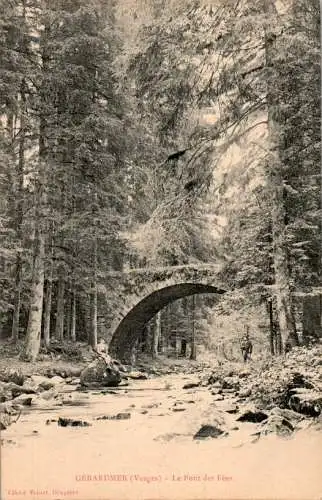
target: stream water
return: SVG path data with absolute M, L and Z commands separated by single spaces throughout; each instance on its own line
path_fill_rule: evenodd
M 224 412 L 223 428 L 228 431 L 228 436 L 200 441 L 192 439 L 202 424 L 211 423 L 214 416 L 230 402 L 214 402 L 208 388 L 182 389 L 188 378 L 181 374 L 140 381 L 132 381 L 130 385 L 103 393 L 99 391 L 76 392 L 74 386 L 63 386 L 64 404 L 56 407 L 51 400 L 24 411 L 17 423 L 2 432 L 1 463 L 1 500 L 42 499 L 56 500 L 70 497 L 79 500 L 118 499 L 223 499 L 227 498 L 276 499 L 318 499 L 322 497 L 321 482 L 321 435 L 309 429 L 300 430 L 290 440 L 267 435 L 254 443 L 256 424 L 236 423 L 236 416 Z M 74 418 L 86 421 L 92 425 L 85 427 L 60 427 L 57 423 L 58 417 Z M 114 416 L 121 412 L 131 414 L 129 419 L 96 420 L 102 416 Z

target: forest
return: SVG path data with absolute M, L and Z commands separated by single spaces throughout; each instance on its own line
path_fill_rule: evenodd
M 21 360 L 33 361 L 59 344 L 87 343 L 95 349 L 101 338 L 109 343 L 109 326 L 120 295 L 110 275 L 125 270 L 221 262 L 220 278 L 228 291 L 216 304 L 207 296 L 188 296 L 165 307 L 147 325 L 135 350 L 156 355 L 163 352 L 195 359 L 198 352 L 210 351 L 230 358 L 243 333 L 249 330 L 259 351 L 278 355 L 296 346 L 319 342 L 322 333 L 320 150 L 320 9 L 317 0 L 224 0 L 163 1 L 159 0 L 2 0 L 0 10 L 1 111 L 0 132 L 0 232 L 0 332 L 2 341 L 16 347 Z
M 321 139 L 320 3 L 316 0 L 0 0 L 0 429 L 1 467 L 0 496 L 4 500 L 120 499 L 271 500 L 321 499 L 322 402 Z

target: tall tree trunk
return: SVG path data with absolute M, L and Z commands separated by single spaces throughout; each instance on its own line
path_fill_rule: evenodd
M 98 313 L 97 306 L 97 290 L 96 283 L 94 283 L 93 286 L 92 296 L 91 307 L 91 328 L 89 340 L 89 344 L 91 345 L 93 349 L 96 349 L 97 345 L 97 311 Z
M 95 233 L 94 239 L 93 260 L 94 260 L 93 264 L 94 270 L 94 280 L 92 285 L 91 302 L 91 327 L 89 339 L 89 343 L 93 349 L 97 349 L 98 331 L 97 325 L 98 313 L 98 305 L 97 282 L 97 238 Z
M 56 319 L 55 336 L 57 340 L 64 341 L 64 328 L 65 296 L 65 281 L 63 276 L 63 272 L 60 268 L 58 279 L 57 305 Z
M 22 358 L 28 361 L 35 361 L 38 355 L 40 346 L 43 303 L 44 283 L 44 271 L 45 249 L 45 244 L 44 237 L 41 230 L 36 227 L 35 244 L 35 248 L 33 264 L 32 283 L 30 301 L 30 306 L 28 324 L 26 338 L 26 343 L 22 354 Z
M 269 337 L 270 348 L 270 352 L 272 355 L 276 354 L 275 349 L 275 331 L 274 327 L 273 308 L 273 304 L 271 299 L 269 300 L 268 301 L 269 321 L 270 334 Z
M 158 354 L 158 348 L 159 342 L 161 335 L 161 311 L 157 311 L 159 312 L 156 315 L 156 319 L 155 324 L 153 330 L 152 352 L 152 358 L 157 358 Z
M 192 326 L 191 335 L 191 349 L 190 360 L 196 360 L 197 353 L 196 352 L 196 340 L 195 321 L 195 295 L 192 295 L 191 306 L 192 321 L 191 322 Z
M 160 315 L 161 319 L 160 324 L 159 338 L 158 345 L 158 350 L 160 354 L 164 353 L 165 349 L 165 326 L 166 322 L 165 318 L 166 314 L 166 310 L 164 308 L 161 313 L 161 311 L 160 310 Z
M 152 354 L 152 333 L 154 326 L 154 318 L 153 318 L 146 324 L 145 329 L 145 347 L 144 352 L 146 352 L 150 354 Z
M 275 286 L 278 322 L 282 341 L 283 351 L 288 343 L 292 346 L 298 345 L 298 341 L 293 305 L 293 300 L 290 285 L 290 277 L 285 235 L 283 196 L 283 185 L 280 175 L 275 175 L 273 190 L 272 224 L 273 228 L 273 252 L 274 264 Z
M 71 317 L 71 325 L 70 336 L 72 341 L 75 342 L 76 340 L 76 294 L 75 287 L 72 291 L 72 298 Z
M 181 356 L 186 357 L 187 353 L 188 342 L 189 336 L 189 322 L 190 312 L 189 301 L 189 297 L 184 297 L 182 300 L 183 311 L 184 319 L 183 317 L 184 330 L 182 334 L 181 343 L 181 350 L 180 354 Z
M 16 230 L 19 247 L 21 247 L 23 237 L 22 228 L 24 212 L 24 182 L 25 160 L 25 151 L 26 147 L 25 143 L 26 137 L 26 102 L 25 81 L 23 78 L 20 88 L 20 95 L 21 99 L 19 141 L 18 161 L 17 174 L 18 186 L 16 196 L 16 205 L 15 209 L 16 215 Z M 20 248 L 16 259 L 15 280 L 14 306 L 11 337 L 14 343 L 16 343 L 19 337 L 19 325 L 21 302 L 22 280 L 22 263 L 21 250 Z
M 275 350 L 276 354 L 281 355 L 283 351 L 282 339 L 278 324 L 277 326 L 276 324 L 275 342 Z
M 65 338 L 70 341 L 71 327 L 71 319 L 72 313 L 71 315 L 72 301 L 72 296 L 70 288 L 70 283 L 66 294 L 65 315 L 65 322 L 64 326 L 65 334 Z
M 50 332 L 51 322 L 52 300 L 53 278 L 53 232 L 52 230 L 51 241 L 51 250 L 50 257 L 48 274 L 44 305 L 44 319 L 43 317 L 44 324 L 43 335 L 45 348 L 48 349 L 50 345 Z
M 46 132 L 46 113 L 42 110 L 39 123 L 38 160 L 38 178 L 36 179 L 35 200 L 35 228 L 34 253 L 32 279 L 29 314 L 25 346 L 21 354 L 24 359 L 31 361 L 35 361 L 38 355 L 40 347 L 44 292 L 45 256 L 45 236 L 44 209 L 46 202 L 46 167 L 45 160 L 47 155 Z M 47 57 L 45 44 L 46 42 L 46 28 L 41 38 L 42 54 L 42 71 L 44 75 L 47 68 Z M 46 102 L 45 89 L 41 84 L 40 96 L 40 100 L 43 105 Z M 25 2 L 24 3 L 24 16 L 26 15 Z
M 274 280 L 277 310 L 277 314 L 283 349 L 284 351 L 287 344 L 293 345 L 297 345 L 298 341 L 293 306 L 293 301 L 290 284 L 291 280 L 286 235 L 286 216 L 284 194 L 284 180 L 282 174 L 282 165 L 279 153 L 279 127 L 277 118 L 279 109 L 278 94 L 275 81 L 273 82 L 272 76 L 268 76 L 267 95 L 268 129 L 268 137 L 270 152 L 268 163 L 272 205 L 271 215 L 272 221 L 273 257 L 274 269 Z M 266 67 L 270 69 L 274 68 L 274 59 L 277 55 L 276 42 L 276 35 L 272 32 L 265 32 L 265 45 Z M 270 0 L 267 4 L 267 15 L 275 14 L 275 6 Z
M 52 270 L 50 270 L 50 273 L 47 280 L 46 292 L 45 296 L 44 311 L 44 330 L 43 334 L 44 338 L 44 344 L 46 349 L 48 349 L 50 345 L 50 328 L 51 320 L 52 298 Z
M 19 336 L 20 317 L 21 301 L 22 277 L 22 259 L 19 251 L 16 261 L 15 276 L 15 282 L 14 303 L 14 307 L 12 324 L 11 339 L 14 343 L 17 343 Z

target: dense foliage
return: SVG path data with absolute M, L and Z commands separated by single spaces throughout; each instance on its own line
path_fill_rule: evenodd
M 95 348 L 99 335 L 105 335 L 119 297 L 110 273 L 127 267 L 162 266 L 223 261 L 222 277 L 232 291 L 214 309 L 216 315 L 236 317 L 236 321 L 246 323 L 247 311 L 264 310 L 268 313 L 263 327 L 271 337 L 271 351 L 278 351 L 289 343 L 297 344 L 302 334 L 321 336 L 321 257 L 320 140 L 320 27 L 319 6 L 316 0 L 302 0 L 281 5 L 269 0 L 166 2 L 162 0 L 91 1 L 0 0 L 0 90 L 1 124 L 0 132 L 1 256 L 1 332 L 26 339 L 23 355 L 27 360 L 36 358 L 42 336 L 48 349 L 52 337 L 87 340 Z M 146 331 L 163 331 L 171 341 L 171 331 L 177 331 L 182 342 L 191 342 L 197 326 L 197 341 L 208 345 L 211 332 L 211 304 L 200 298 L 171 305 Z M 149 344 L 155 349 L 156 336 Z

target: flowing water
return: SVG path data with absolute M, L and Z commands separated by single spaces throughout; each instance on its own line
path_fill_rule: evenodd
M 267 435 L 256 441 L 253 435 L 258 427 L 254 424 L 236 423 L 236 416 L 219 411 L 227 407 L 227 401 L 214 403 L 208 388 L 181 389 L 187 380 L 185 376 L 173 375 L 133 382 L 128 386 L 103 393 L 99 391 L 77 392 L 73 386 L 64 386 L 64 405 L 56 406 L 50 401 L 26 410 L 17 422 L 2 432 L 1 463 L 1 488 L 3 500 L 40 499 L 56 500 L 70 498 L 79 500 L 112 499 L 224 499 L 228 498 L 273 499 L 322 499 L 321 478 L 321 435 L 310 429 L 299 430 L 290 440 Z M 215 439 L 193 440 L 193 436 L 202 424 L 213 423 L 213 415 L 225 416 L 222 424 L 228 435 Z M 76 418 L 93 424 L 87 427 L 62 427 L 57 424 L 58 417 Z M 120 412 L 130 413 L 131 417 L 127 419 L 96 420 L 102 416 L 114 416 Z

